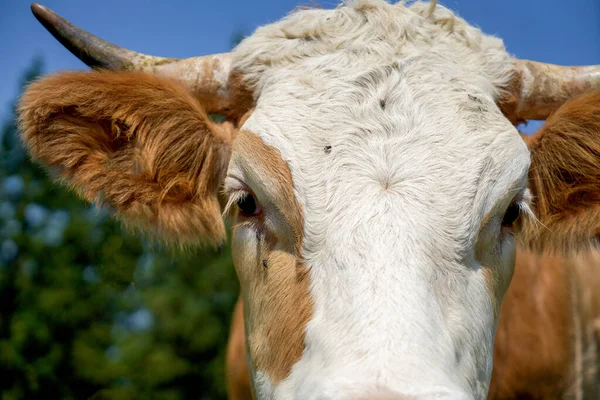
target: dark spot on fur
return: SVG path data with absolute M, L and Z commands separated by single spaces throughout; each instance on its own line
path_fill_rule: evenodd
M 264 268 L 268 268 L 268 264 L 266 259 L 263 259 L 262 262 L 262 264 Z
M 386 103 L 387 102 L 383 99 L 382 98 L 379 102 L 381 108 L 384 109 L 385 109 Z
M 324 147 L 324 151 L 326 154 L 330 154 L 332 149 L 332 146 L 329 145 Z
M 477 97 L 473 95 L 469 94 L 468 95 L 469 99 L 479 104 L 482 104 L 482 101 Z

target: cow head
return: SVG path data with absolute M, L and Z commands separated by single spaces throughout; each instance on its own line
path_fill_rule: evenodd
M 491 374 L 493 341 L 500 305 L 513 273 L 516 240 L 534 247 L 595 243 L 599 225 L 599 96 L 585 98 L 589 106 L 563 110 L 564 126 L 545 129 L 526 143 L 512 124 L 522 119 L 544 119 L 572 97 L 599 87 L 598 68 L 567 68 L 511 59 L 500 40 L 484 34 L 444 8 L 431 4 L 393 5 L 374 0 L 364 0 L 333 10 L 303 10 L 256 31 L 230 54 L 179 60 L 151 57 L 124 50 L 85 33 L 38 4 L 33 7 L 37 16 L 60 41 L 90 65 L 120 71 L 61 73 L 32 83 L 20 102 L 21 135 L 34 158 L 51 167 L 87 199 L 108 204 L 122 220 L 173 243 L 217 242 L 225 238 L 221 212 L 233 216 L 232 242 L 235 266 L 241 283 L 250 369 L 256 397 L 282 399 L 485 398 Z M 212 123 L 206 112 L 224 113 L 231 122 Z

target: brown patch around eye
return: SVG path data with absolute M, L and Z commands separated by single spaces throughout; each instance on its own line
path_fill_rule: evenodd
M 276 148 L 267 145 L 256 135 L 247 131 L 240 131 L 234 144 L 234 151 L 249 162 L 258 179 L 276 186 L 277 198 L 272 200 L 290 228 L 286 235 L 290 235 L 289 240 L 282 240 L 259 223 L 255 223 L 249 219 L 237 225 L 236 229 L 257 229 L 256 245 L 249 246 L 245 243 L 238 243 L 234 237 L 234 261 L 240 278 L 244 303 L 246 329 L 247 337 L 246 342 L 253 366 L 256 370 L 268 375 L 274 385 L 289 376 L 292 367 L 302 356 L 304 349 L 305 331 L 313 311 L 312 300 L 308 289 L 310 278 L 301 256 L 303 224 L 302 209 L 295 196 L 291 173 L 288 166 Z
M 268 258 L 264 260 L 268 263 L 268 268 L 264 268 L 261 263 L 257 272 L 261 277 L 248 283 L 250 288 L 244 296 L 245 301 L 250 304 L 250 314 L 246 317 L 252 320 L 252 329 L 248 331 L 247 344 L 254 366 L 257 370 L 268 374 L 274 385 L 286 378 L 289 374 L 293 365 L 300 359 L 304 350 L 304 343 L 306 326 L 312 315 L 312 302 L 308 291 L 309 281 L 308 270 L 293 256 L 284 252 L 267 250 Z

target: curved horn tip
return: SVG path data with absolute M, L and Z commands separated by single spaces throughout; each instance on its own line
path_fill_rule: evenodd
M 48 32 L 53 36 L 68 50 L 87 65 L 93 68 L 104 68 L 114 70 L 127 69 L 131 69 L 132 63 L 131 58 L 137 54 L 125 49 L 124 49 L 98 38 L 74 25 L 50 9 L 38 3 L 32 3 L 30 7 L 35 17 Z
M 52 11 L 39 3 L 31 3 L 30 8 L 35 17 L 39 19 L 39 18 L 43 17 L 49 13 L 52 13 Z
M 44 6 L 39 3 L 35 2 L 33 3 L 31 3 L 30 7 L 32 11 L 34 13 L 40 10 L 44 10 L 45 8 Z

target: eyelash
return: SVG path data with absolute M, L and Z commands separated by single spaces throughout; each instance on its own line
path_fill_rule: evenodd
M 225 194 L 228 199 L 227 203 L 223 212 L 223 215 L 229 215 L 232 211 L 235 205 L 237 207 L 241 215 L 245 217 L 253 217 L 259 215 L 262 211 L 262 210 L 255 195 L 249 190 L 244 189 L 240 188 L 225 188 Z M 241 203 L 250 198 L 252 199 L 255 207 L 255 210 L 251 213 L 245 212 Z
M 522 194 L 516 197 L 507 208 L 502 218 L 501 223 L 502 232 L 508 235 L 513 236 L 519 232 L 520 223 L 524 217 L 528 216 L 531 217 L 534 215 L 530 207 L 531 194 L 530 194 L 529 190 L 525 190 Z M 508 213 L 513 211 L 517 211 L 518 213 L 517 217 L 510 223 L 505 223 L 505 219 Z

